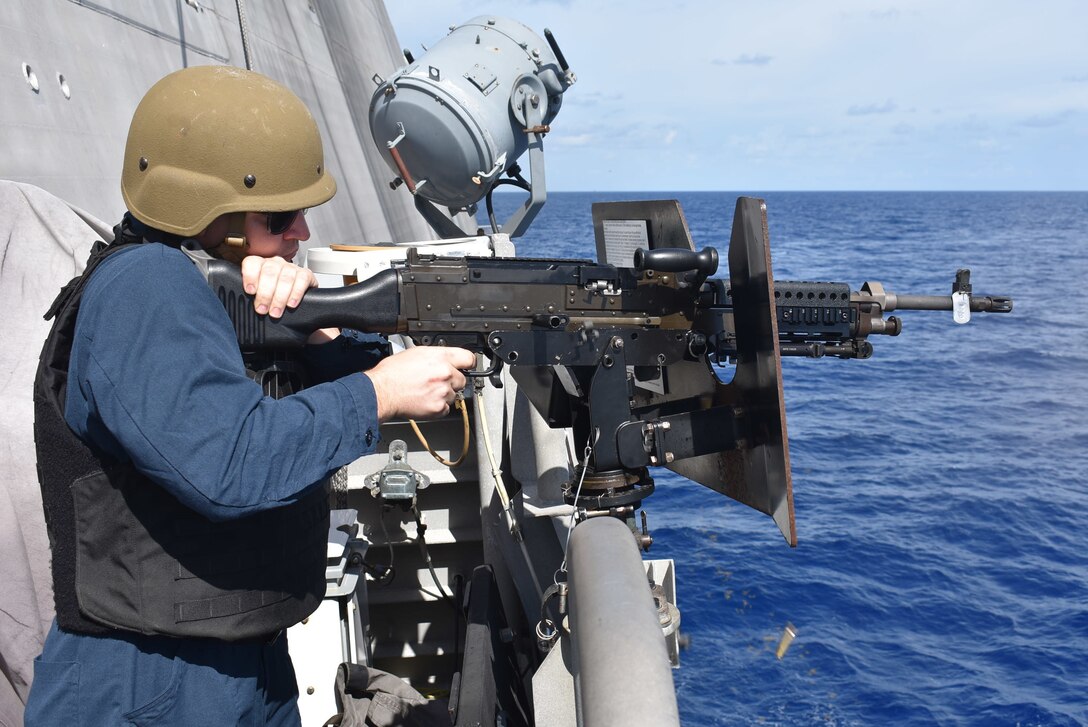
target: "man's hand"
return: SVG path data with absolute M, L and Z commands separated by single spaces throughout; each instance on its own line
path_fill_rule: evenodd
M 410 348 L 384 359 L 366 374 L 373 382 L 378 404 L 378 419 L 383 422 L 396 418 L 433 418 L 447 414 L 457 394 L 466 384 L 467 380 L 462 371 L 472 369 L 476 363 L 475 354 L 463 348 L 436 346 L 419 346 Z
M 257 313 L 262 315 L 267 314 L 274 318 L 278 318 L 282 316 L 286 308 L 294 308 L 298 306 L 307 289 L 319 286 L 315 276 L 309 269 L 300 267 L 279 257 L 266 258 L 258 256 L 247 256 L 242 260 L 241 269 L 245 292 L 254 296 L 254 307 Z

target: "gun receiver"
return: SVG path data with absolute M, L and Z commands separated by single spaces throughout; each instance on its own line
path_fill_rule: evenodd
M 521 355 L 490 335 L 498 332 L 559 331 L 575 332 L 598 325 L 629 327 L 691 329 L 701 283 L 718 264 L 717 251 L 709 247 L 699 253 L 677 250 L 644 251 L 642 269 L 623 269 L 586 260 L 539 259 L 447 258 L 418 254 L 413 247 L 404 263 L 352 286 L 308 292 L 303 306 L 286 312 L 278 321 L 254 313 L 250 296 L 242 294 L 240 270 L 219 260 L 208 262 L 208 277 L 231 316 L 242 349 L 270 349 L 301 346 L 317 328 L 334 326 L 374 332 L 408 334 L 417 344 L 463 346 L 514 364 Z M 656 270 L 681 271 L 684 275 L 659 275 Z M 536 365 L 555 363 L 533 359 Z
M 407 335 L 420 345 L 458 345 L 485 355 L 493 365 L 473 375 L 493 375 L 504 365 L 537 411 L 552 427 L 572 427 L 576 442 L 592 442 L 592 454 L 574 479 L 582 488 L 568 493 L 568 501 L 595 510 L 636 505 L 655 489 L 647 467 L 661 465 L 772 516 L 791 545 L 796 543 L 780 363 L 780 355 L 867 357 L 873 353 L 868 335 L 900 333 L 900 321 L 883 314 L 897 309 L 952 310 L 963 298 L 893 295 L 874 282 L 855 292 L 839 283 L 772 282 L 765 206 L 760 199 L 739 199 L 729 249 L 729 280 L 709 279 L 719 265 L 715 248 L 695 251 L 677 202 L 616 203 L 593 212 L 616 220 L 643 213 L 658 238 L 674 244 L 634 250 L 632 267 L 566 259 L 440 258 L 409 251 L 406 261 L 357 285 L 308 292 L 303 303 L 276 320 L 256 315 L 242 288 L 238 267 L 211 260 L 205 273 L 232 318 L 242 349 L 300 347 L 312 331 L 329 326 Z M 968 273 L 962 270 L 953 293 L 966 297 L 970 311 L 1011 311 L 1011 299 L 1000 297 L 971 297 Z M 730 382 L 721 381 L 713 366 L 727 361 L 735 366 Z

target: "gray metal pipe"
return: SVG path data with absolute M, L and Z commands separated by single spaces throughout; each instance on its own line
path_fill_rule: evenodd
M 644 725 L 656 727 L 680 724 L 667 650 L 637 546 L 629 528 L 616 519 L 606 517 L 588 520 L 576 526 L 571 536 L 568 560 L 570 591 L 570 624 L 573 647 L 578 723 L 584 727 L 601 727 L 605 725 Z

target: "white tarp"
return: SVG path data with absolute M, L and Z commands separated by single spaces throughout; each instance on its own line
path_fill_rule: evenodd
M 0 349 L 0 447 L 3 459 L 0 469 L 0 674 L 0 726 L 17 727 L 22 724 L 23 707 L 32 677 L 33 659 L 40 652 L 54 613 L 48 544 L 37 477 L 32 427 L 33 419 L 32 385 L 40 349 L 51 325 L 41 317 L 63 284 L 83 269 L 91 244 L 98 239 L 112 240 L 111 228 L 38 187 L 0 179 L 0 310 L 3 344 Z

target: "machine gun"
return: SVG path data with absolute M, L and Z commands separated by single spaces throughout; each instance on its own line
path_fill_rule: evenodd
M 458 345 L 482 354 L 490 364 L 471 376 L 495 376 L 503 365 L 551 427 L 572 427 L 576 442 L 590 442 L 591 452 L 569 485 L 568 502 L 591 511 L 629 511 L 655 490 L 648 468 L 660 465 L 772 516 L 791 546 L 796 543 L 780 359 L 784 355 L 866 358 L 872 354 L 871 334 L 899 335 L 901 321 L 883 314 L 898 309 L 1009 312 L 1010 298 L 972 295 L 967 271 L 960 271 L 952 296 L 897 296 L 870 282 L 858 293 L 839 283 L 777 282 L 772 280 L 765 206 L 761 199 L 741 198 L 737 204 L 728 255 L 729 280 L 711 279 L 718 267 L 718 253 L 712 246 L 696 252 L 677 202 L 611 203 L 593 206 L 599 251 L 613 257 L 630 252 L 631 265 L 615 265 L 584 260 L 501 258 L 440 258 L 409 251 L 406 261 L 365 281 L 342 288 L 310 291 L 301 305 L 277 320 L 257 315 L 242 288 L 238 267 L 211 260 L 205 272 L 231 317 L 242 349 L 300 347 L 314 329 L 336 327 L 410 336 L 418 345 Z

